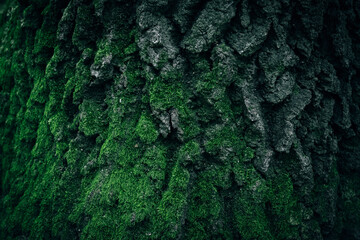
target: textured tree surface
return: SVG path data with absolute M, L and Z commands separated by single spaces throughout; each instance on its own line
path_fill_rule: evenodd
M 9 0 L 0 5 L 0 156 L 1 160 L 0 239 L 282 239 L 360 239 L 360 0 L 80 0 Z

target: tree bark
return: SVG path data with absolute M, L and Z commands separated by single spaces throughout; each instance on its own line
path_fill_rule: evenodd
M 9 0 L 0 6 L 0 98 L 1 216 L 0 239 L 360 239 L 360 0 L 254 0 L 22 0 Z

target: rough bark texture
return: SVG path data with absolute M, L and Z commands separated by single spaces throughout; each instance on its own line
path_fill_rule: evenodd
M 360 239 L 360 0 L 354 0 L 106 0 L 9 0 L 0 6 L 0 100 L 1 213 L 0 239 L 329 239 Z

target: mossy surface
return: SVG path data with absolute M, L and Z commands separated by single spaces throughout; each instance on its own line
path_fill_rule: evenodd
M 359 29 L 359 4 L 348 1 L 324 1 L 320 3 L 299 1 L 193 0 L 170 1 L 54 0 L 8 0 L 0 4 L 0 191 L 0 239 L 287 239 L 358 239 L 360 222 L 359 142 L 360 112 L 359 56 L 351 52 L 360 52 L 357 33 Z M 330 18 L 337 18 L 339 27 L 325 24 Z

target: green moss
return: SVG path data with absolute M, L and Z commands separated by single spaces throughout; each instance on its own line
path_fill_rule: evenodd
M 252 165 L 248 165 L 239 161 L 234 164 L 233 169 L 237 183 L 242 186 L 242 188 L 236 203 L 235 217 L 237 220 L 237 226 L 241 235 L 245 239 L 251 239 L 255 238 L 262 239 L 298 239 L 298 225 L 302 220 L 302 211 L 299 207 L 293 188 L 292 180 L 287 173 L 282 172 L 265 182 L 257 172 Z
M 186 207 L 188 203 L 188 189 L 190 178 L 190 174 L 187 169 L 182 168 L 178 162 L 172 171 L 171 178 L 168 188 L 164 193 L 157 210 L 158 212 L 158 219 L 156 225 L 156 232 L 158 235 L 153 237 L 160 237 L 163 239 L 173 239 L 178 235 L 182 228 L 182 219 L 184 219 Z
M 199 78 L 197 83 L 196 84 L 196 88 L 197 92 L 200 92 L 204 94 L 209 93 L 212 89 L 220 87 L 218 85 L 218 79 L 216 76 L 215 72 L 211 72 L 210 65 L 208 61 L 204 59 L 199 60 L 195 64 L 194 68 L 195 72 L 199 74 Z
M 288 174 L 284 173 L 282 173 L 274 178 L 273 180 L 269 181 L 268 198 L 272 205 L 272 208 L 276 214 L 282 214 L 286 215 L 289 214 L 291 208 L 295 205 L 296 201 L 293 196 L 293 185 L 291 179 Z
M 102 133 L 106 128 L 107 121 L 106 120 L 106 116 L 104 112 L 104 107 L 100 104 L 92 100 L 84 100 L 82 104 L 79 106 L 80 114 L 80 119 L 79 130 L 83 132 L 87 136 L 89 136 Z
M 65 132 L 64 125 L 66 126 L 68 119 L 65 113 L 63 112 L 59 112 L 51 118 L 50 118 L 48 122 L 50 127 L 51 133 L 53 134 L 54 138 L 58 141 L 62 139 Z
M 242 139 L 241 135 L 237 133 L 235 129 L 230 126 L 226 125 L 224 126 L 220 125 L 216 125 L 213 127 L 208 129 L 205 134 L 207 136 L 207 140 L 205 143 L 205 148 L 207 152 L 214 155 L 218 154 L 225 149 L 228 149 L 235 154 L 242 158 L 244 154 L 244 149 L 246 145 L 245 141 Z
M 342 223 L 347 231 L 352 232 L 356 231 L 360 223 L 360 185 L 360 181 L 356 174 L 352 174 L 348 179 L 342 179 L 340 187 L 341 198 L 340 205 L 344 211 L 342 216 Z
M 35 61 L 37 64 L 46 65 L 52 55 L 52 51 L 55 46 L 56 38 L 56 25 L 57 27 L 56 16 L 57 15 L 54 11 L 53 5 L 50 3 L 41 13 L 44 17 L 44 21 L 40 29 L 36 30 L 35 42 L 32 54 L 36 56 Z
M 222 208 L 221 200 L 218 192 L 216 188 L 212 183 L 212 179 L 207 177 L 202 177 L 196 180 L 196 183 L 192 192 L 189 204 L 190 208 L 187 213 L 188 225 L 186 230 L 188 239 L 208 239 L 213 237 L 220 233 L 222 226 L 218 223 Z
M 195 164 L 199 162 L 201 160 L 201 156 L 202 150 L 199 143 L 193 140 L 186 143 L 186 144 L 179 149 L 178 158 L 181 163 L 185 165 L 191 164 Z
M 167 110 L 172 107 L 178 108 L 184 104 L 184 90 L 182 89 L 182 85 L 178 83 L 167 83 L 161 79 L 157 78 L 156 78 L 152 84 L 151 84 L 149 92 L 150 98 L 150 103 L 153 108 L 159 110 Z
M 100 164 L 116 164 L 123 167 L 128 166 L 133 166 L 136 159 L 140 159 L 143 153 L 144 147 L 140 142 L 135 132 L 137 121 L 136 123 L 137 115 L 136 117 L 127 119 L 123 119 L 121 123 L 116 122 L 111 124 L 110 125 L 108 130 L 110 134 L 107 137 L 103 145 L 102 144 L 100 155 L 98 160 Z
M 73 44 L 79 48 L 79 50 L 82 50 L 90 46 L 96 40 L 94 36 L 96 33 L 97 28 L 97 24 L 95 20 L 95 18 L 93 18 L 94 11 L 93 6 L 83 4 L 85 5 L 80 5 L 77 9 L 77 13 L 75 23 L 76 21 L 74 31 L 72 35 L 72 40 Z
M 126 49 L 125 47 L 124 52 L 126 55 L 130 55 L 134 53 L 138 50 L 137 47 L 138 46 L 134 43 L 130 44 Z
M 268 182 L 267 201 L 269 201 L 270 209 L 269 209 L 272 215 L 273 220 L 271 224 L 272 226 L 272 230 L 277 239 L 286 239 L 290 238 L 294 239 L 298 238 L 297 224 L 301 221 L 301 215 L 300 210 L 297 203 L 297 199 L 294 193 L 292 181 L 290 177 L 287 173 L 281 173 Z
M 187 141 L 192 139 L 199 135 L 201 132 L 201 127 L 200 127 L 198 122 L 194 121 L 197 117 L 195 112 L 191 110 L 188 106 L 184 105 L 178 108 L 179 114 L 179 121 L 181 125 L 182 137 L 182 141 Z
M 40 53 L 43 51 L 49 51 L 49 47 L 50 48 L 55 46 L 55 42 L 56 36 L 55 32 L 48 32 L 48 30 L 44 31 L 46 30 L 39 29 L 36 33 L 35 41 L 36 43 L 34 47 L 33 54 L 37 54 L 42 55 L 38 53 Z M 44 62 L 41 63 L 46 63 L 48 59 L 44 59 Z
M 151 179 L 151 181 L 156 189 L 160 192 L 163 187 L 163 185 L 165 182 L 165 177 L 167 161 L 166 154 L 166 148 L 165 148 L 161 146 L 158 147 L 154 146 L 147 149 L 144 154 L 140 161 L 140 164 L 135 167 L 140 169 L 144 172 L 145 176 Z
M 312 192 L 314 200 L 315 198 L 316 200 L 314 203 L 315 207 L 314 208 L 315 211 L 319 216 L 320 223 L 331 223 L 334 218 L 333 211 L 335 211 L 335 206 L 332 205 L 330 198 L 335 197 L 339 184 L 340 180 L 338 171 L 336 167 L 336 163 L 333 162 L 326 182 L 322 181 L 317 182 Z
M 84 97 L 85 91 L 91 80 L 91 72 L 89 66 L 85 63 L 90 60 L 93 56 L 93 50 L 88 48 L 83 51 L 82 56 L 82 57 L 76 65 L 76 67 L 75 76 L 71 77 L 66 84 L 65 89 L 64 95 L 64 99 L 68 98 L 72 95 L 73 103 L 77 104 L 81 103 L 80 102 Z
M 155 127 L 155 125 L 147 114 L 143 113 L 140 118 L 137 124 L 136 128 L 136 132 L 142 141 L 149 144 L 154 142 L 157 138 L 159 134 Z
M 232 184 L 233 179 L 232 178 L 232 169 L 230 164 L 227 164 L 223 166 L 221 165 L 212 165 L 202 174 L 212 180 L 211 181 L 215 187 L 220 188 L 225 190 L 230 188 Z
M 251 180 L 252 183 L 248 184 L 236 195 L 234 205 L 234 213 L 235 217 L 236 227 L 240 234 L 243 239 L 275 239 L 271 233 L 270 224 L 265 212 L 265 203 L 264 199 L 266 190 L 264 181 L 260 180 L 259 177 L 256 177 Z

